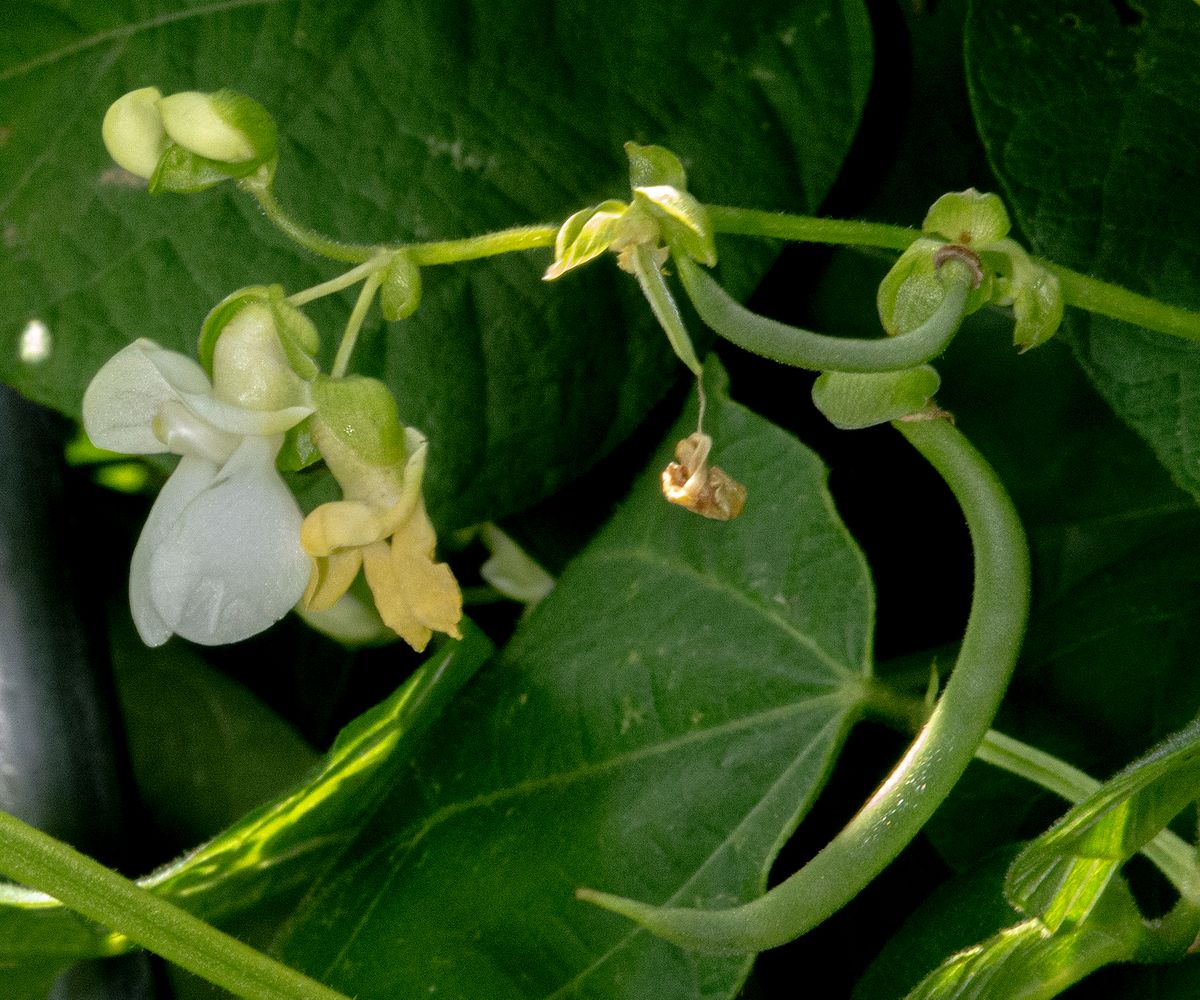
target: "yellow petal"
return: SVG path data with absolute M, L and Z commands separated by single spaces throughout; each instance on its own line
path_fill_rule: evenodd
M 356 501 L 338 501 L 321 505 L 309 514 L 301 527 L 301 545 L 310 556 L 318 557 L 328 555 L 339 549 L 366 545 L 383 540 L 388 535 L 387 526 L 377 509 L 367 504 Z
M 326 556 L 311 558 L 312 570 L 302 602 L 303 609 L 310 611 L 324 611 L 330 609 L 344 595 L 356 576 L 362 563 L 362 550 L 355 547 Z
M 418 651 L 423 651 L 434 631 L 444 632 L 455 638 L 462 637 L 457 627 L 462 615 L 461 592 L 448 565 L 433 563 L 436 538 L 423 505 L 419 504 L 413 514 L 392 539 L 390 546 L 380 543 L 363 549 L 364 570 L 381 616 L 387 625 Z

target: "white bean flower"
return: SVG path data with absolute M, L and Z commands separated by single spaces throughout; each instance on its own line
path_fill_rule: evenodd
M 267 307 L 244 309 L 217 342 L 213 383 L 196 361 L 141 338 L 108 360 L 91 382 L 83 400 L 84 427 L 98 447 L 131 454 L 174 453 L 182 457 L 155 503 L 132 556 L 129 590 L 133 618 L 144 642 L 161 646 L 173 633 L 206 646 L 234 642 L 262 631 L 283 616 L 302 596 L 309 574 L 309 560 L 300 544 L 301 512 L 274 465 L 285 432 L 313 412 L 305 399 L 305 387 L 288 369 Z

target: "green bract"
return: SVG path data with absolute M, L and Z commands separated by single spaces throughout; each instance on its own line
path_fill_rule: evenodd
M 974 187 L 964 191 L 944 194 L 931 206 L 922 224 L 923 232 L 944 237 L 947 241 L 968 246 L 978 246 L 990 244 L 1007 236 L 1011 228 L 1011 222 L 1001 199 L 995 194 L 978 192 Z
M 404 431 L 394 398 L 383 383 L 375 379 L 359 376 L 336 378 L 321 376 L 314 381 L 312 392 L 320 420 L 360 463 L 375 467 L 402 468 L 407 456 Z
M 861 429 L 925 412 L 940 385 L 940 377 L 933 367 L 924 365 L 903 371 L 870 373 L 825 372 L 816 379 L 812 391 L 813 403 L 831 423 L 842 430 Z
M 717 259 L 713 230 L 704 205 L 686 190 L 686 174 L 678 158 L 666 148 L 626 142 L 625 147 L 630 163 L 630 179 L 633 196 L 632 204 L 612 199 L 574 213 L 561 227 L 555 240 L 555 259 L 544 275 L 545 280 L 552 280 L 610 250 L 618 253 L 620 267 L 632 271 L 632 251 L 643 244 L 658 249 L 662 243 L 671 251 L 694 259 L 708 266 L 714 266 Z
M 543 276 L 545 280 L 552 280 L 573 269 L 592 260 L 610 248 L 619 235 L 619 224 L 629 210 L 629 204 L 617 200 L 609 199 L 596 206 L 580 210 L 568 218 L 557 234 L 555 245 L 555 259 Z
M 420 269 L 413 261 L 410 255 L 403 251 L 398 251 L 392 257 L 391 261 L 385 269 L 380 287 L 380 307 L 385 319 L 389 321 L 397 321 L 411 316 L 420 305 L 422 285 Z
M 624 146 L 629 162 L 630 187 L 634 189 L 650 186 L 671 186 L 683 191 L 687 189 L 687 177 L 682 163 L 674 153 L 664 147 L 655 145 L 642 145 L 629 141 Z

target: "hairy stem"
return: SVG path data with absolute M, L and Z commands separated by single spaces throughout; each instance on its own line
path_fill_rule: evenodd
M 365 262 L 334 278 L 288 296 L 287 300 L 292 306 L 300 307 L 310 302 L 345 289 L 364 279 L 374 272 L 386 266 L 391 258 L 387 255 L 381 254 Z
M 0 870 L 7 876 L 50 895 L 77 912 L 117 931 L 135 944 L 140 945 L 245 1000 L 348 1000 L 341 994 L 272 959 L 9 814 L 0 811 Z
M 382 273 L 378 270 L 374 270 L 366 278 L 349 318 L 331 370 L 331 377 L 340 378 L 345 374 L 359 334 L 367 313 L 382 281 Z
M 557 226 L 544 225 L 514 228 L 461 239 L 419 243 L 401 244 L 391 249 L 407 249 L 414 263 L 420 266 L 457 263 L 512 252 L 552 247 L 558 230 Z
M 946 480 L 966 515 L 975 557 L 973 602 L 959 658 L 941 697 L 903 759 L 850 823 L 802 869 L 755 901 L 725 910 L 704 910 L 655 906 L 591 890 L 579 890 L 579 897 L 625 915 L 656 934 L 688 948 L 727 953 L 753 952 L 781 945 L 812 929 L 848 902 L 886 866 L 920 830 L 966 769 L 984 738 L 1010 678 L 1024 632 L 1029 600 L 1029 558 L 1023 530 L 1012 504 L 991 467 L 954 427 L 942 419 L 893 424 Z
M 682 256 L 677 262 L 679 276 L 701 319 L 722 337 L 751 352 L 791 366 L 818 371 L 865 372 L 895 371 L 913 367 L 934 359 L 944 351 L 960 327 L 971 286 L 971 276 L 965 265 L 950 259 L 942 267 L 945 296 L 933 315 L 917 328 L 893 337 L 866 339 L 829 336 L 794 327 L 751 312 L 731 298 L 717 282 L 692 261 Z
M 363 263 L 378 255 L 383 248 L 339 241 L 326 236 L 292 219 L 275 198 L 270 182 L 262 176 L 255 174 L 240 181 L 238 186 L 255 197 L 267 219 L 297 244 L 320 256 L 339 261 L 354 264 Z

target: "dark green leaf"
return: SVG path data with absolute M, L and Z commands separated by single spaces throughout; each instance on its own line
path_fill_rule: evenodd
M 8 967 L 0 966 L 0 994 L 7 1000 L 45 1000 L 58 975 L 70 964 L 68 960 L 60 963 L 39 962 L 27 963 Z
M 151 813 L 156 826 L 179 844 L 194 844 L 213 835 L 263 803 L 295 785 L 318 762 L 318 755 L 282 720 L 243 687 L 206 665 L 190 644 L 174 643 L 159 649 L 146 649 L 128 623 L 114 634 L 113 662 L 131 759 L 140 797 Z
M 747 958 L 691 955 L 571 897 L 583 885 L 657 901 L 719 907 L 761 894 L 772 856 L 816 796 L 853 716 L 869 665 L 871 598 L 866 567 L 831 509 L 820 461 L 788 435 L 726 399 L 711 385 L 705 426 L 716 442 L 712 459 L 749 488 L 745 512 L 735 522 L 713 522 L 668 505 L 659 494 L 659 476 L 678 438 L 695 429 L 696 408 L 689 407 L 613 522 L 564 574 L 500 658 L 455 704 L 385 808 L 348 855 L 358 860 L 315 887 L 280 945 L 285 958 L 357 995 L 516 998 L 729 998 L 749 968 Z
M 396 693 L 346 727 L 312 776 L 286 795 L 255 810 L 196 850 L 140 881 L 205 919 L 225 921 L 268 901 L 280 908 L 309 884 L 317 872 L 334 863 L 376 809 L 429 725 L 488 655 L 492 647 L 478 631 L 468 627 L 464 641 L 447 644 L 424 664 Z M 0 962 L 57 956 L 82 957 L 116 953 L 129 945 L 123 939 L 112 941 L 102 930 L 40 894 L 0 885 Z
M 1005 3 L 973 2 L 967 25 L 968 70 L 978 125 L 1014 213 L 1035 250 L 1058 262 L 1186 308 L 1200 308 L 1200 160 L 1188 152 L 1200 145 L 1200 106 L 1192 97 L 1200 86 L 1200 64 L 1193 56 L 1200 44 L 1200 5 L 1161 0 L 1136 4 L 1138 17 L 1122 19 L 1110 0 L 1075 0 L 1068 4 L 1049 4 L 1036 0 L 1013 0 Z M 1200 391 L 1200 345 L 1073 311 L 1070 325 L 1079 361 L 1117 412 L 1150 443 L 1179 485 L 1200 496 L 1200 413 L 1192 403 Z
M 874 959 L 856 984 L 851 1000 L 900 1000 L 950 955 L 961 951 L 1011 925 L 1018 915 L 1003 897 L 1003 879 L 1015 853 L 1015 847 L 993 855 L 976 868 L 952 878 L 937 889 L 916 908 Z
M 0 66 L 0 318 L 0 380 L 75 416 L 85 383 L 106 359 L 139 335 L 190 352 L 208 308 L 237 287 L 276 280 L 295 292 L 337 272 L 284 242 L 227 182 L 198 196 L 149 195 L 109 162 L 98 136 L 104 108 L 124 91 L 153 81 L 165 92 L 232 87 L 262 102 L 280 125 L 279 197 L 293 213 L 334 237 L 371 242 L 459 237 L 521 224 L 558 222 L 583 205 L 628 192 L 623 141 L 664 142 L 689 164 L 693 192 L 704 199 L 813 210 L 831 185 L 854 132 L 870 75 L 870 32 L 861 0 L 777 0 L 739 7 L 720 2 L 656 5 L 627 0 L 605 5 L 406 2 L 332 5 L 301 0 L 192 6 L 179 0 L 97 5 L 75 0 L 53 15 L 40 3 L 7 3 Z M 461 267 L 430 269 L 424 276 L 423 307 L 400 328 L 369 321 L 354 364 L 394 389 L 406 420 L 430 436 L 429 507 L 440 520 L 463 524 L 498 516 L 548 494 L 626 437 L 679 373 L 632 281 L 612 267 L 549 286 L 539 280 L 548 255 L 535 253 Z M 745 295 L 768 260 L 761 247 L 748 249 L 722 270 L 725 284 Z M 37 366 L 19 360 L 20 331 L 36 316 L 48 325 L 55 346 Z M 326 362 L 349 309 L 350 293 L 309 309 L 324 333 Z

